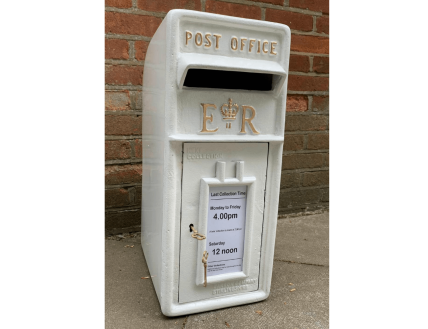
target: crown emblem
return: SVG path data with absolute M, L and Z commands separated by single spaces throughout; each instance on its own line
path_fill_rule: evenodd
M 238 104 L 236 104 L 236 103 L 232 105 L 232 100 L 230 97 L 227 105 L 226 103 L 221 106 L 221 112 L 223 116 L 223 120 L 235 120 L 236 118 L 237 113 L 239 109 Z

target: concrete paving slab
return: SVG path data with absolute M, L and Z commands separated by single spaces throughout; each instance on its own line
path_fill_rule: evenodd
M 168 318 L 162 314 L 158 300 L 152 283 L 150 279 L 141 279 L 141 277 L 145 277 L 150 275 L 143 255 L 139 238 L 130 238 L 120 241 L 110 240 L 106 240 L 105 252 L 105 329 L 140 329 L 144 328 L 175 329 L 182 328 L 185 317 Z
M 273 271 L 271 294 L 267 300 L 257 303 L 192 315 L 187 320 L 185 327 L 187 329 L 204 328 L 208 329 L 227 328 L 268 328 L 295 329 L 328 328 L 329 309 L 328 296 L 329 283 L 328 276 L 328 267 L 298 264 L 275 261 Z M 297 290 L 291 292 L 292 288 Z
M 321 214 L 289 218 L 282 218 L 278 219 L 274 258 L 277 260 L 283 260 L 295 262 L 322 265 L 329 265 L 329 213 L 325 212 Z
M 329 273 L 328 262 L 328 213 L 317 215 L 279 219 L 278 223 L 271 291 L 270 297 L 262 302 L 182 317 L 168 318 L 162 314 L 151 279 L 140 279 L 150 275 L 142 252 L 139 236 L 128 237 L 118 241 L 117 236 L 106 239 L 106 255 L 105 259 L 106 273 L 106 329 L 121 328 L 258 328 L 328 328 L 329 311 L 328 306 Z

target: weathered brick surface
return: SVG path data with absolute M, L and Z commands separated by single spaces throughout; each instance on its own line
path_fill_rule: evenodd
M 105 57 L 108 61 L 105 70 L 105 81 L 107 89 L 105 96 L 105 132 L 107 136 L 105 143 L 105 157 L 108 162 L 105 169 L 106 199 L 106 232 L 115 233 L 139 230 L 141 215 L 141 185 L 143 169 L 147 172 L 149 166 L 142 167 L 141 160 L 143 151 L 141 138 L 142 122 L 141 112 L 143 108 L 142 95 L 142 80 L 149 41 L 162 21 L 161 17 L 170 10 L 178 8 L 201 10 L 203 2 L 207 12 L 254 19 L 261 19 L 263 14 L 264 20 L 287 24 L 293 32 L 291 38 L 291 53 L 289 65 L 288 90 L 286 109 L 287 113 L 285 130 L 279 213 L 290 213 L 328 208 L 328 173 L 329 157 L 328 149 L 329 71 L 329 18 L 328 0 L 253 0 L 241 1 L 219 0 L 105 0 L 106 11 L 105 16 Z M 147 157 L 163 150 L 151 148 L 147 145 L 145 150 Z M 305 35 L 299 32 L 315 32 L 322 35 Z M 304 9 L 298 12 L 291 8 Z M 154 127 L 146 122 L 147 128 Z
M 119 111 L 130 110 L 130 96 L 129 91 L 125 90 L 126 91 L 106 91 L 105 96 L 105 110 L 108 111 Z
M 302 186 L 305 187 L 315 186 L 324 185 L 328 185 L 329 181 L 329 172 L 327 171 L 317 171 L 313 172 L 307 172 L 303 174 L 303 181 Z
M 131 145 L 130 141 L 126 140 L 108 140 L 110 141 L 105 141 L 105 160 L 127 159 L 131 158 L 132 154 L 131 153 Z
M 304 112 L 308 110 L 308 100 L 307 96 L 299 95 L 294 95 L 290 96 L 290 94 L 287 98 L 286 111 L 289 112 Z M 287 116 L 286 119 L 287 121 Z
M 115 189 L 107 189 L 105 192 L 105 204 L 106 208 L 117 207 L 122 207 L 131 205 L 130 194 L 128 189 L 122 188 L 117 188 Z
M 200 0 L 138 0 L 138 8 L 146 11 L 161 12 L 167 12 L 173 9 L 181 9 L 194 10 L 201 11 L 201 5 Z
M 142 159 L 142 141 L 141 139 L 137 139 L 136 141 L 135 139 L 135 157 L 139 159 Z
M 329 77 L 312 76 L 290 75 L 288 82 L 288 89 L 292 91 L 328 91 L 329 87 Z
M 283 147 L 284 151 L 292 151 L 303 150 L 304 146 L 304 135 L 285 135 L 284 138 L 284 145 Z
M 260 2 L 267 3 L 275 5 L 282 5 L 284 4 L 284 0 L 247 0 L 249 1 Z
M 309 134 L 308 137 L 307 149 L 310 150 L 315 150 L 328 149 L 329 147 L 329 134 Z
M 145 58 L 149 43 L 145 41 L 135 41 L 134 45 L 135 49 L 135 58 L 140 61 L 145 60 Z
M 300 174 L 298 173 L 282 173 L 281 178 L 280 188 L 282 189 L 289 188 L 295 188 L 300 186 Z
M 327 96 L 313 96 L 312 105 L 312 109 L 313 111 L 322 112 L 327 112 L 329 109 L 329 97 Z
M 324 160 L 324 166 L 328 167 L 329 165 L 329 153 L 327 153 L 326 155 L 325 153 Z
M 266 21 L 270 21 L 279 23 L 287 25 L 293 30 L 305 31 L 307 32 L 312 31 L 313 27 L 313 19 L 311 15 L 307 15 L 299 13 L 281 10 L 266 8 Z
M 108 59 L 128 59 L 129 57 L 129 45 L 127 41 L 126 40 L 116 39 L 106 39 L 105 42 L 105 58 Z
M 131 8 L 132 6 L 132 0 L 105 0 L 105 6 L 108 7 L 125 8 Z
M 293 34 L 291 40 L 291 47 L 290 45 L 292 51 L 312 53 L 327 54 L 329 53 L 329 38 L 325 37 L 312 36 L 308 35 L 297 35 Z
M 306 190 L 285 191 L 281 191 L 280 194 L 279 208 L 288 208 L 302 206 L 319 202 L 322 196 L 321 189 L 304 189 Z
M 319 73 L 329 73 L 329 57 L 319 57 L 315 56 L 313 60 L 313 71 Z
M 322 33 L 329 34 L 329 17 L 324 16 L 322 17 L 317 17 L 316 22 L 316 28 L 318 33 Z
M 132 210 L 107 211 L 105 217 L 105 225 L 106 233 L 115 232 L 113 233 L 123 232 L 123 230 L 128 231 L 126 228 L 137 227 L 137 232 L 141 222 L 141 209 L 130 209 Z
M 107 12 L 105 14 L 105 32 L 110 33 L 132 35 L 139 35 L 151 37 L 155 32 L 161 23 L 161 18 L 150 16 L 129 14 L 125 13 Z
M 285 131 L 319 131 L 326 130 L 328 125 L 328 117 L 323 115 L 306 115 L 298 116 L 287 116 L 285 126 Z
M 142 116 L 122 115 L 105 115 L 105 135 L 119 135 L 121 136 L 126 135 L 141 135 L 142 131 Z
M 322 196 L 321 201 L 324 202 L 329 202 L 329 188 L 326 188 L 321 190 L 322 192 Z
M 143 70 L 143 66 L 137 66 L 115 65 L 106 65 L 105 80 L 106 84 L 115 85 L 142 85 Z
M 309 72 L 310 68 L 309 56 L 293 55 L 293 53 L 290 57 L 289 67 L 289 71 L 308 72 Z
M 297 169 L 314 168 L 318 168 L 322 167 L 324 160 L 324 155 L 321 153 L 316 153 L 302 154 L 296 153 L 298 154 L 292 154 L 284 155 L 282 161 L 282 169 L 285 170 Z
M 112 165 L 106 166 L 105 171 L 105 185 L 111 185 L 128 184 L 135 183 L 142 184 L 142 164 L 133 164 L 131 165 Z
M 314 11 L 320 12 L 328 14 L 329 12 L 329 0 L 289 0 L 289 6 Z
M 223 2 L 212 0 L 206 0 L 206 12 L 209 12 L 219 14 L 232 16 L 244 18 L 257 19 L 261 19 L 261 9 L 260 7 L 231 3 Z

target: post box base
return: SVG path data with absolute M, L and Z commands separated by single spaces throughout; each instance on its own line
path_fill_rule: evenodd
M 244 294 L 221 297 L 216 299 L 202 300 L 197 302 L 193 302 L 182 304 L 175 304 L 161 305 L 161 309 L 163 314 L 170 317 L 180 316 L 185 315 L 209 311 L 253 303 L 263 301 L 269 297 L 269 293 L 260 290 L 258 291 L 252 292 Z

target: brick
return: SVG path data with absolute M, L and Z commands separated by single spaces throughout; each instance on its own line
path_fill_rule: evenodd
M 110 33 L 132 35 L 140 35 L 145 36 L 152 37 L 161 23 L 162 21 L 160 18 L 151 16 L 139 15 L 128 14 L 124 13 L 106 12 L 105 15 L 105 33 Z
M 143 70 L 143 66 L 137 66 L 115 65 L 106 65 L 105 76 L 105 83 L 113 85 L 142 85 Z
M 125 8 L 131 8 L 132 6 L 132 0 L 105 0 L 105 6 L 108 7 Z
M 136 186 L 135 189 L 136 193 L 135 191 L 135 204 L 137 205 L 141 205 L 142 195 L 142 190 L 141 186 Z
M 298 153 L 296 154 L 289 154 L 283 156 L 282 165 L 283 170 L 299 169 L 310 168 L 319 168 L 323 166 L 324 157 L 322 153 L 318 153 L 302 154 Z
M 110 212 L 106 212 L 105 217 L 105 227 L 106 233 L 112 232 L 117 233 L 124 232 L 128 232 L 127 228 L 135 228 L 131 231 L 138 231 L 141 224 L 141 209 L 133 209 L 131 210 L 116 211 Z M 116 227 L 120 230 L 113 231 Z
M 134 141 L 135 151 L 135 157 L 139 159 L 142 159 L 142 140 L 140 139 L 138 139 Z
M 313 18 L 311 15 L 307 15 L 299 13 L 281 10 L 266 8 L 265 20 L 279 23 L 287 25 L 291 28 L 289 29 L 304 31 L 312 31 L 313 27 Z
M 143 41 L 135 41 L 134 45 L 135 49 L 135 58 L 140 61 L 145 60 L 146 53 L 148 48 L 149 42 Z
M 324 189 L 320 190 L 322 191 L 322 197 L 320 201 L 324 202 L 328 202 L 329 200 L 329 188 Z
M 130 110 L 130 95 L 129 91 L 125 90 L 126 91 L 106 91 L 105 96 L 105 110 L 108 111 L 119 111 Z
M 129 165 L 113 165 L 105 167 L 105 185 L 115 185 L 136 183 L 141 184 L 142 182 L 142 164 L 133 164 Z
M 329 34 L 329 17 L 327 16 L 323 16 L 321 17 L 317 17 L 316 20 L 316 29 L 318 33 L 322 33 Z
M 310 150 L 315 150 L 328 149 L 329 147 L 329 134 L 309 134 L 308 137 L 307 149 Z
M 329 96 L 313 96 L 312 105 L 312 111 L 321 112 L 328 112 L 329 110 Z
M 309 56 L 294 55 L 290 55 L 289 70 L 290 71 L 305 72 L 309 72 L 310 68 Z
M 140 110 L 141 112 L 142 108 L 142 92 L 140 91 L 136 91 L 134 92 L 135 102 L 135 110 Z
M 308 100 L 307 96 L 295 95 L 291 96 L 287 96 L 286 111 L 289 112 L 304 112 L 308 110 Z
M 317 56 L 313 58 L 313 71 L 319 73 L 329 73 L 329 57 L 317 57 Z
M 283 150 L 286 151 L 292 151 L 303 150 L 304 146 L 304 135 L 285 135 L 284 138 Z
M 304 76 L 290 75 L 288 81 L 288 90 L 295 91 L 329 91 L 329 77 L 311 76 Z
M 125 140 L 116 140 L 114 141 L 105 141 L 105 160 L 126 159 L 132 158 L 131 157 L 131 145 L 129 141 Z
M 167 12 L 173 9 L 180 9 L 195 10 L 200 11 L 201 7 L 200 0 L 138 0 L 138 8 L 146 11 L 161 12 Z
M 284 191 L 280 192 L 279 201 L 279 208 L 287 208 L 298 207 L 303 205 L 317 203 L 322 198 L 322 194 L 320 189 L 306 189 L 308 190 L 296 191 Z
M 280 189 L 288 188 L 292 188 L 299 187 L 300 183 L 300 174 L 298 173 L 283 173 L 281 176 Z
M 284 0 L 248 0 L 250 1 L 259 2 L 268 3 L 276 5 L 278 5 L 282 6 L 284 4 Z
M 304 35 L 297 35 L 293 34 L 291 38 L 291 51 L 305 52 L 309 53 L 313 53 L 328 54 L 329 52 L 329 38 L 325 37 L 321 37 Z
M 105 42 L 105 58 L 108 59 L 128 59 L 129 57 L 129 46 L 128 41 L 119 39 L 106 39 Z
M 325 13 L 328 14 L 329 12 L 329 0 L 289 0 L 289 7 L 293 7 L 298 8 Z
M 142 135 L 142 116 L 120 115 L 105 115 L 105 135 Z
M 328 116 L 322 115 L 295 115 L 293 116 L 287 116 L 285 124 L 285 131 L 322 131 L 327 129 L 328 123 Z
M 244 18 L 257 19 L 261 19 L 261 8 L 253 6 L 231 3 L 222 2 L 211 0 L 206 0 L 206 12 L 232 16 Z
M 106 208 L 127 206 L 131 205 L 130 195 L 128 190 L 124 188 L 119 188 L 115 189 L 111 189 L 105 190 L 105 206 Z
M 325 154 L 324 166 L 328 167 L 329 165 L 329 153 Z
M 305 187 L 327 185 L 329 184 L 329 171 L 317 171 L 315 172 L 307 172 L 303 174 L 303 179 L 302 186 Z

